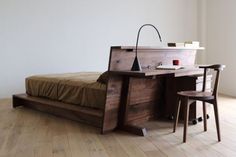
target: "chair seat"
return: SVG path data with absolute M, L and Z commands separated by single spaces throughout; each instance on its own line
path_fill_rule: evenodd
M 189 97 L 191 99 L 202 99 L 207 100 L 214 99 L 214 95 L 213 97 L 212 92 L 208 92 L 196 91 L 183 91 L 176 93 L 180 96 Z

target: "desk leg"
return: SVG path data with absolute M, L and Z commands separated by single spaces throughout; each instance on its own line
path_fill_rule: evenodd
M 137 135 L 144 136 L 147 134 L 146 128 L 137 126 L 135 125 L 127 124 L 126 121 L 128 113 L 128 107 L 130 103 L 130 92 L 132 84 L 132 78 L 128 77 L 129 76 L 124 76 L 123 80 L 122 91 L 122 95 L 120 107 L 118 119 L 118 128 L 121 130 L 123 130 Z
M 177 108 L 176 104 L 176 100 L 177 96 L 176 95 L 177 91 L 176 86 L 176 80 L 173 75 L 172 77 L 171 75 L 166 77 L 165 92 L 165 104 L 163 108 L 164 108 L 164 112 L 162 116 L 162 117 L 167 118 L 170 120 L 173 120 L 173 118 L 176 112 L 175 109 Z

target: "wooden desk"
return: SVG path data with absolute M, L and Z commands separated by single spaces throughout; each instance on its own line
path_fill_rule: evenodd
M 141 72 L 132 72 L 130 71 L 135 55 L 135 47 L 120 46 L 111 47 L 108 69 L 111 74 L 108 79 L 106 100 L 104 108 L 102 133 L 112 131 L 123 126 L 133 126 L 146 121 L 151 118 L 165 117 L 167 115 L 172 113 L 173 105 L 172 101 L 165 102 L 165 100 L 172 98 L 165 98 L 169 91 L 174 93 L 173 87 L 171 83 L 175 82 L 176 78 L 179 80 L 185 80 L 180 84 L 185 84 L 186 81 L 192 84 L 195 80 L 187 76 L 189 76 L 201 73 L 198 69 L 192 70 L 194 69 L 166 70 L 154 70 L 155 67 L 161 63 L 164 65 L 168 65 L 172 64 L 172 61 L 178 59 L 182 66 L 194 66 L 197 50 L 201 50 L 205 48 L 192 48 L 148 47 L 138 47 L 138 57 L 142 67 L 145 70 Z M 140 132 L 140 129 L 130 128 L 126 127 L 128 130 Z M 140 134 L 145 134 L 143 130 Z M 167 109 L 165 107 L 167 106 L 171 106 Z M 170 87 L 167 87 L 168 83 Z M 125 103 L 126 109 L 124 106 Z
M 197 75 L 203 75 L 203 70 L 196 67 L 189 68 L 176 70 L 145 70 L 140 72 L 132 71 L 110 71 L 110 75 L 118 75 L 123 77 L 122 94 L 121 102 L 120 107 L 118 119 L 118 128 L 138 135 L 145 136 L 147 132 L 145 128 L 138 125 L 141 122 L 150 118 L 155 117 L 163 117 L 164 115 L 159 113 L 171 109 L 169 108 L 175 106 L 175 104 L 165 105 L 164 110 L 163 107 L 162 101 L 166 101 L 166 99 L 175 99 L 175 92 L 171 92 L 167 89 L 173 85 L 173 81 L 168 81 L 177 77 L 181 77 Z M 168 82 L 163 86 L 158 83 L 164 82 Z M 170 112 L 169 110 L 165 112 Z

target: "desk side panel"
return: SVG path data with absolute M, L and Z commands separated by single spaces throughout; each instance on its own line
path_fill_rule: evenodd
M 107 89 L 107 93 L 105 106 L 104 108 L 102 133 L 106 133 L 106 132 L 114 130 L 117 127 L 118 123 L 118 116 L 120 103 L 122 95 L 121 96 L 122 84 L 123 81 L 121 76 L 117 75 L 110 75 L 109 78 Z

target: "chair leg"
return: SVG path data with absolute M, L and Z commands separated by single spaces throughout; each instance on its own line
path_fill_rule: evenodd
M 187 131 L 189 116 L 189 105 L 190 107 L 188 100 L 188 99 L 187 97 L 184 101 L 185 110 L 184 123 L 184 127 L 183 140 L 184 144 L 186 141 Z
M 206 107 L 206 103 L 205 102 L 201 102 L 203 103 L 203 117 L 204 127 L 204 131 L 207 131 L 207 118 Z
M 215 117 L 216 127 L 217 131 L 218 141 L 221 141 L 220 131 L 219 120 L 218 107 L 217 100 L 216 100 L 213 105 L 214 107 L 214 111 Z
M 181 102 L 180 98 L 177 98 L 177 108 L 175 116 L 175 120 L 173 130 L 174 133 L 176 130 L 176 128 L 178 123 L 180 108 Z

